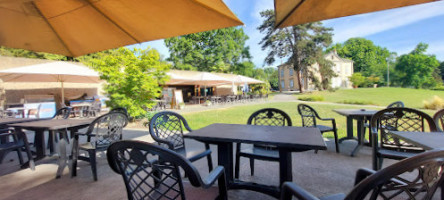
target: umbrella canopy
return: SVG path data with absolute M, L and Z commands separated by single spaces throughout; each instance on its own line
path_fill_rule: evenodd
M 192 77 L 190 77 L 190 80 L 184 81 L 181 83 L 186 84 L 190 84 L 207 86 L 211 86 L 227 84 L 231 84 L 232 82 L 232 80 L 207 72 L 204 72 Z
M 59 62 L 53 62 L 40 64 L 21 67 L 7 69 L 5 70 L 0 70 L 0 79 L 4 82 L 60 82 L 62 91 L 61 93 L 62 97 L 62 100 L 64 100 L 64 91 L 63 84 L 64 82 L 75 83 L 99 83 L 100 81 L 98 73 L 93 70 L 86 67 L 74 64 L 67 62 Z
M 45 52 L 75 57 L 86 54 L 136 43 L 188 34 L 233 26 L 242 25 L 242 23 L 221 0 L 56 0 L 0 0 L 0 46 L 25 49 L 40 52 Z
M 401 7 L 436 1 L 438 0 L 276 0 L 274 1 L 276 17 L 276 27 L 281 28 L 289 26 L 328 19 L 341 17 L 377 11 Z
M 263 83 L 265 82 L 256 79 L 240 75 L 239 75 L 235 78 L 234 82 L 239 85 L 248 84 L 258 84 Z
M 191 79 L 187 77 L 182 76 L 169 72 L 166 73 L 170 78 L 171 79 L 164 84 L 171 85 L 180 84 L 185 81 L 190 81 Z

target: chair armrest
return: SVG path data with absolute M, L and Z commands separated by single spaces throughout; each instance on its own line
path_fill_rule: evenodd
M 285 182 L 282 187 L 281 192 L 281 200 L 291 200 L 293 196 L 300 200 L 318 200 L 320 199 L 316 197 L 307 191 L 295 184 L 291 182 Z
M 365 168 L 360 168 L 356 173 L 354 186 L 355 185 L 359 184 L 362 180 L 363 180 L 369 176 L 375 173 L 376 173 L 376 171 L 369 169 Z
M 203 184 L 202 187 L 204 188 L 208 188 L 212 186 L 215 182 L 215 181 L 219 179 L 220 176 L 225 176 L 224 166 L 218 166 L 213 170 L 209 173 L 209 175 L 203 180 Z
M 332 122 L 332 126 L 335 131 L 336 129 L 336 123 L 334 118 L 319 118 L 320 120 L 325 121 L 331 121 Z

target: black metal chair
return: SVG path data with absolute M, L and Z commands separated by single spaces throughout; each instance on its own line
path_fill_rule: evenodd
M 337 132 L 336 123 L 334 118 L 321 118 L 318 114 L 313 108 L 308 105 L 304 104 L 299 104 L 298 107 L 298 112 L 300 115 L 302 119 L 302 126 L 305 127 L 315 127 L 319 129 L 322 134 L 326 132 L 333 132 L 334 134 L 335 143 L 336 151 L 338 154 L 340 151 L 338 141 L 338 137 Z M 321 125 L 317 124 L 317 119 L 323 121 L 331 121 L 332 125 L 331 127 L 329 126 Z
M 60 109 L 56 111 L 56 112 L 52 118 L 53 119 L 68 119 L 71 113 L 72 109 L 71 107 L 64 107 Z
M 86 118 L 87 117 L 95 117 L 99 115 L 100 115 L 101 109 L 101 102 L 96 100 L 87 108 Z
M 139 141 L 120 141 L 113 144 L 108 148 L 107 155 L 108 162 L 113 171 L 122 175 L 126 187 L 128 199 L 186 199 L 185 194 L 184 186 L 180 172 L 180 168 L 185 172 L 191 185 L 195 187 L 209 188 L 218 180 L 219 195 L 217 199 L 227 199 L 227 189 L 224 168 L 219 166 L 212 170 L 206 179 L 202 179 L 199 173 L 189 160 L 185 159 L 180 155 L 173 151 L 159 146 Z
M 168 111 L 162 111 L 154 115 L 150 121 L 149 126 L 149 130 L 150 134 L 155 141 L 160 145 L 170 149 L 178 153 L 186 158 L 192 162 L 196 161 L 205 157 L 207 158 L 208 165 L 209 171 L 212 171 L 213 167 L 210 147 L 208 143 L 205 143 L 205 151 L 187 151 L 185 145 L 185 141 L 183 137 L 184 129 L 190 132 L 192 131 L 187 122 L 180 114 L 174 112 Z
M 109 111 L 109 113 L 121 113 L 125 115 L 128 119 L 129 120 L 131 119 L 126 108 L 120 107 L 116 107 L 118 108 L 115 108 Z M 124 126 L 125 127 L 127 126 L 128 122 L 128 120 Z
M 439 131 L 443 131 L 444 129 L 444 109 L 442 109 L 438 111 L 434 114 L 433 119 L 435 123 L 436 124 Z
M 0 129 L 0 138 L 1 136 L 3 141 L 0 144 L 0 164 L 1 164 L 4 158 L 8 153 L 12 151 L 16 151 L 18 155 L 20 165 L 24 168 L 24 162 L 22 153 L 22 149 L 24 149 L 27 155 L 29 166 L 33 171 L 35 166 L 32 155 L 26 135 L 22 132 L 15 132 L 14 130 L 10 129 Z
M 235 174 L 235 178 L 239 178 L 240 162 L 240 157 L 244 157 L 249 158 L 251 175 L 252 177 L 254 174 L 254 159 L 269 161 L 279 162 L 279 154 L 275 146 L 254 144 L 252 149 L 241 149 L 241 143 L 236 143 L 236 153 Z M 247 124 L 252 125 L 275 126 L 292 126 L 291 118 L 283 111 L 278 109 L 272 108 L 266 108 L 257 111 L 252 114 L 248 119 Z
M 414 156 L 425 151 L 423 149 L 400 139 L 392 137 L 389 133 L 389 131 L 405 131 L 422 132 L 429 131 L 434 132 L 438 130 L 432 118 L 427 114 L 415 109 L 394 107 L 396 108 L 387 108 L 380 111 L 373 115 L 371 121 L 372 139 L 373 157 L 372 161 L 374 170 L 379 170 L 382 166 L 383 158 L 386 158 L 399 160 Z M 378 139 L 378 131 L 379 133 L 379 139 Z M 425 128 L 428 127 L 428 130 Z
M 99 117 L 92 122 L 85 133 L 74 133 L 73 148 L 72 153 L 73 157 L 72 166 L 72 176 L 76 176 L 77 168 L 77 161 L 78 159 L 89 162 L 91 166 L 92 171 L 94 180 L 97 181 L 96 156 L 96 151 L 104 151 L 113 143 L 122 139 L 122 134 L 124 125 L 127 124 L 128 119 L 124 114 L 120 113 L 109 113 Z M 79 136 L 87 136 L 87 143 L 79 145 Z M 80 150 L 88 152 L 88 157 L 79 155 Z
M 369 141 L 373 140 L 372 139 L 372 136 L 370 126 L 370 122 L 369 124 L 370 119 L 366 119 L 364 123 L 364 135 L 365 137 L 366 128 L 369 128 Z M 388 105 L 387 108 L 392 108 L 405 107 L 403 102 L 401 101 L 398 101 L 394 102 Z
M 343 194 L 339 194 L 318 198 L 311 194 L 294 183 L 288 182 L 283 184 L 281 196 L 281 200 L 291 200 L 293 196 L 301 200 L 336 200 L 340 199 L 351 200 L 359 200 L 368 199 L 372 200 L 381 199 L 389 200 L 394 199 L 428 200 L 432 199 L 438 187 L 442 187 L 443 182 L 444 152 L 443 150 L 440 151 L 432 151 L 420 154 L 416 156 L 401 161 L 376 172 L 369 169 L 359 169 L 356 174 L 355 181 L 355 187 L 349 192 L 347 196 Z

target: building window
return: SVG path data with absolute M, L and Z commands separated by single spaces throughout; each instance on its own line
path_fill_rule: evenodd
M 289 73 L 291 77 L 293 74 L 294 69 L 292 68 L 290 68 L 290 72 Z
M 284 69 L 281 69 L 280 74 L 281 77 L 284 77 Z
M 285 87 L 285 83 L 283 79 L 281 82 L 281 88 L 284 89 Z
M 294 80 L 290 80 L 290 87 L 293 88 L 294 86 Z

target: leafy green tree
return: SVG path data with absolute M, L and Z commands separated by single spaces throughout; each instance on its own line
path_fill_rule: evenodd
M 237 71 L 243 71 L 237 68 L 243 67 L 242 62 L 251 59 L 248 47 L 245 47 L 245 42 L 248 38 L 242 28 L 235 28 L 233 27 L 197 33 L 165 39 L 165 45 L 169 48 L 170 56 L 167 60 L 173 62 L 173 68 L 179 69 L 215 72 L 228 72 L 234 65 Z
M 229 72 L 234 72 L 232 73 L 242 75 L 246 76 L 251 77 L 255 76 L 254 75 L 255 64 L 250 61 L 243 61 L 243 62 L 230 66 L 230 68 Z
M 270 85 L 270 87 L 276 90 L 280 89 L 279 88 L 279 83 L 278 70 L 276 68 L 272 67 L 268 67 L 264 69 L 265 74 L 267 75 L 267 79 Z
M 136 49 L 131 50 L 126 48 L 121 48 L 105 52 L 99 53 L 85 63 L 100 73 L 100 78 L 107 81 L 104 90 L 108 93 L 110 100 L 106 103 L 111 107 L 123 107 L 127 108 L 130 115 L 135 117 L 146 115 L 146 108 L 151 108 L 155 103 L 151 100 L 160 96 L 162 88 L 158 85 L 164 83 L 167 79 L 166 72 L 171 66 L 165 62 L 160 61 L 160 56 L 157 50 L 148 48 L 144 50 Z
M 441 75 L 441 80 L 444 80 L 444 60 L 442 63 L 441 61 L 439 68 L 438 66 L 439 72 L 440 77 Z
M 323 49 L 329 46 L 332 41 L 332 28 L 327 28 L 322 26 L 322 23 L 318 22 L 292 26 L 280 29 L 275 29 L 275 16 L 273 10 L 267 10 L 260 12 L 261 17 L 265 18 L 261 25 L 257 28 L 261 32 L 265 34 L 260 43 L 263 50 L 268 50 L 268 54 L 264 61 L 268 64 L 274 63 L 276 58 L 290 58 L 285 62 L 294 67 L 298 80 L 298 85 L 301 85 L 302 76 L 312 78 L 316 76 L 308 76 L 309 72 L 310 72 L 309 67 L 316 62 L 320 63 L 325 59 L 323 55 Z M 303 93 L 304 89 L 300 86 L 300 92 Z
M 335 44 L 333 47 L 329 48 L 329 51 L 335 49 L 340 57 L 347 58 L 353 60 L 354 72 L 361 72 L 363 76 L 369 77 L 370 75 L 377 76 L 386 80 L 387 61 L 393 60 L 395 54 L 391 52 L 387 49 L 376 45 L 370 40 L 362 38 L 352 38 L 341 44 Z
M 435 79 L 437 70 L 440 64 L 434 55 L 429 55 L 425 54 L 429 44 L 419 43 L 413 51 L 407 54 L 401 55 L 398 59 L 395 69 L 397 70 L 398 77 L 397 78 L 400 85 L 404 87 L 427 88 L 435 87 L 439 82 Z
M 37 52 L 21 49 L 10 48 L 2 46 L 0 46 L 0 55 L 4 56 L 17 57 L 31 58 L 40 59 L 57 60 L 64 61 L 68 60 L 72 60 L 73 59 L 65 56 L 47 53 Z

